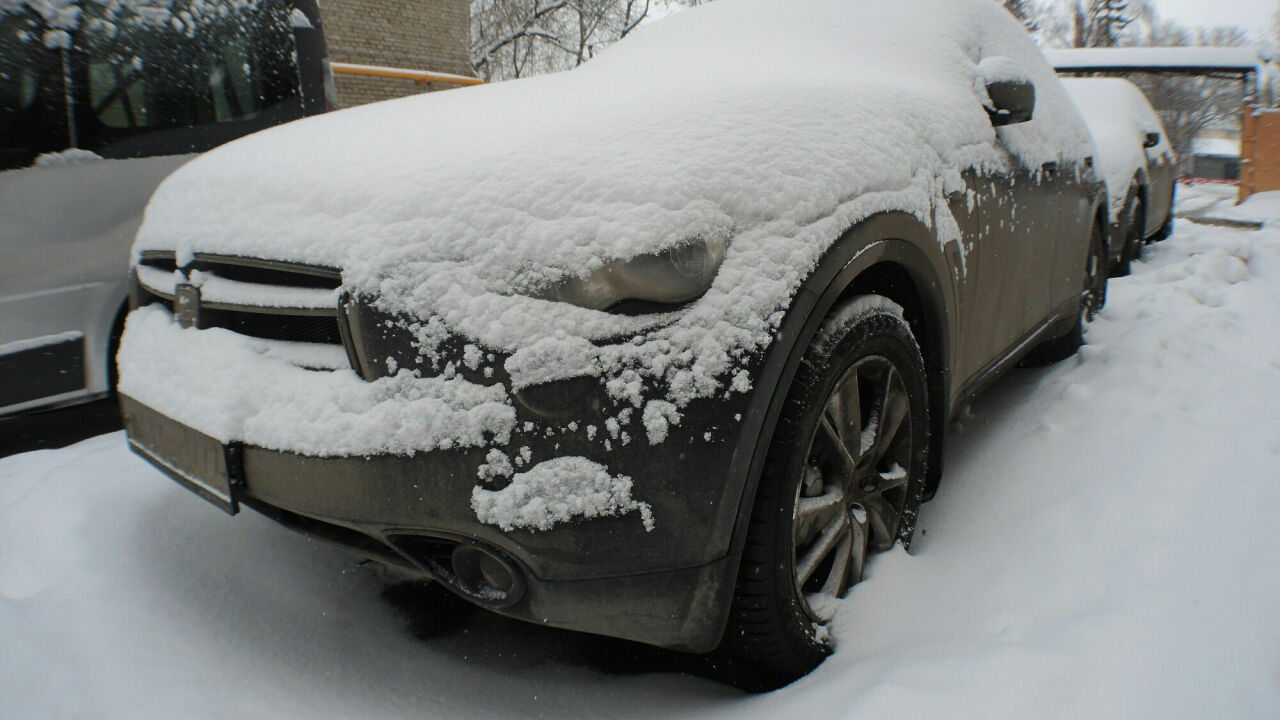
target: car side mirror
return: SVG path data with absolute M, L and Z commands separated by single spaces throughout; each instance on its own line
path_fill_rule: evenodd
M 1028 122 L 1032 120 L 1036 103 L 1036 88 L 1024 65 L 1007 56 L 994 55 L 983 58 L 977 66 L 979 84 L 974 91 L 981 96 L 984 85 L 986 97 L 981 100 L 993 126 L 998 127 Z
M 1159 145 L 1161 141 L 1161 134 L 1157 132 L 1149 132 L 1151 133 L 1146 133 L 1144 141 L 1144 148 L 1150 149 Z
M 986 109 L 992 125 L 998 127 L 1024 123 L 1033 119 L 1036 102 L 1036 88 L 1030 80 L 999 80 L 987 83 L 986 87 L 991 103 Z

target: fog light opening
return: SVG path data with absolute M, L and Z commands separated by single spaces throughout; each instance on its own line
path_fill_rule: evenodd
M 540 417 L 551 420 L 560 420 L 581 417 L 597 412 L 601 409 L 601 399 L 598 379 L 590 376 L 579 376 L 525 387 L 515 392 L 515 398 L 521 406 Z
M 451 557 L 452 569 L 462 592 L 475 602 L 494 607 L 504 607 L 518 602 L 525 592 L 525 581 L 522 573 L 511 561 L 477 545 L 462 544 L 454 548 Z

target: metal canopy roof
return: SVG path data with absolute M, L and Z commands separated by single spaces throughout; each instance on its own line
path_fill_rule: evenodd
M 1171 74 L 1189 74 L 1243 77 L 1258 72 L 1262 61 L 1257 47 L 1222 48 L 1218 47 L 1142 47 L 1138 48 L 1095 48 L 1056 50 L 1045 50 L 1045 56 L 1058 71 L 1064 73 L 1114 73 L 1147 72 Z

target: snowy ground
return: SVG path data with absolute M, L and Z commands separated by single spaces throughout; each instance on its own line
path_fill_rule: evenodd
M 682 717 L 981 717 L 1278 717 L 1280 708 L 1280 225 L 1257 232 L 1182 223 L 1171 240 L 1152 247 L 1132 277 L 1112 282 L 1108 305 L 1079 357 L 1045 370 L 1019 370 L 987 393 L 953 429 L 942 490 L 924 510 L 916 548 L 879 557 L 843 606 L 837 622 L 838 653 L 810 676 L 776 693 L 751 697 L 701 678 L 653 670 L 675 656 L 644 653 L 627 644 L 525 625 L 445 603 L 411 623 L 397 609 L 422 598 L 409 590 L 390 591 L 382 573 L 252 514 L 226 517 L 127 453 L 121 433 L 0 461 L 0 717 Z M 1220 188 L 1182 188 L 1182 207 L 1228 212 Z M 1280 202 L 1262 197 L 1244 211 L 1280 217 Z

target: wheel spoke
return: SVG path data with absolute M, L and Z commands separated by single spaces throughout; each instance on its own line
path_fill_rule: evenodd
M 857 584 L 862 581 L 869 545 L 869 533 L 866 518 L 865 508 L 859 513 L 859 508 L 855 508 L 851 511 L 853 515 L 851 556 L 849 564 L 849 585 Z
M 849 531 L 841 534 L 832 561 L 832 568 L 822 589 L 821 594 L 834 598 L 839 598 L 846 585 L 846 580 L 850 572 L 850 564 L 854 533 Z
M 906 486 L 909 480 L 909 472 L 898 463 L 894 462 L 888 471 L 877 473 L 879 478 L 878 491 L 882 492 Z
M 856 370 L 852 370 L 845 375 L 833 392 L 826 406 L 836 427 L 840 430 L 842 438 L 846 438 L 846 446 L 855 438 L 860 436 L 863 422 L 859 389 Z M 855 457 L 859 454 L 851 449 Z
M 819 424 L 819 430 L 815 439 L 815 444 L 821 444 L 821 448 L 825 451 L 824 455 L 837 463 L 841 470 L 840 474 L 841 478 L 851 478 L 857 463 L 856 457 L 851 454 L 844 437 L 828 413 L 824 413 Z
M 896 378 L 895 373 L 891 369 L 886 385 L 886 393 L 882 418 L 877 429 L 877 436 L 873 450 L 873 461 L 878 464 L 885 456 L 896 438 L 909 411 L 909 401 L 900 383 L 893 383 Z
M 866 510 L 868 531 L 869 536 L 868 543 L 871 549 L 878 550 L 885 550 L 891 547 L 896 536 L 897 530 L 899 509 L 881 493 L 876 493 L 863 499 L 861 503 Z
M 798 584 L 801 588 L 812 576 L 815 571 L 825 558 L 839 545 L 841 540 L 851 532 L 843 512 L 832 520 L 823 530 L 819 538 L 804 554 L 803 558 L 798 559 L 796 570 Z
M 837 486 L 829 486 L 823 495 L 816 497 L 799 497 L 795 514 L 795 537 L 797 548 L 809 544 L 821 529 L 828 527 L 832 520 L 843 512 L 846 504 L 844 492 Z

